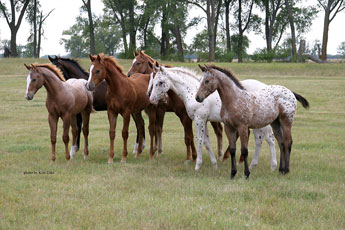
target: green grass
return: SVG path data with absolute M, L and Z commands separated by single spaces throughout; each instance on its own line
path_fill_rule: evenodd
M 46 92 L 43 88 L 37 93 L 33 101 L 28 102 L 24 99 L 27 71 L 23 63 L 39 62 L 44 63 L 49 60 L 15 59 L 0 59 L 0 229 L 345 229 L 345 64 L 250 64 L 222 63 L 218 65 L 232 68 L 240 79 L 254 78 L 266 83 L 284 85 L 307 98 L 312 106 L 306 111 L 299 105 L 292 132 L 294 141 L 290 165 L 290 174 L 283 176 L 276 171 L 271 173 L 268 146 L 264 143 L 258 167 L 252 170 L 248 182 L 243 175 L 243 165 L 239 166 L 235 179 L 230 181 L 230 162 L 220 163 L 217 171 L 213 170 L 208 156 L 204 149 L 203 164 L 199 172 L 194 172 L 194 164 L 183 165 L 186 157 L 183 130 L 177 117 L 171 113 L 166 114 L 163 135 L 163 157 L 149 161 L 147 148 L 140 159 L 136 159 L 130 154 L 126 164 L 121 164 L 122 144 L 121 132 L 122 118 L 118 121 L 115 145 L 115 163 L 111 165 L 107 164 L 109 144 L 107 116 L 105 112 L 94 113 L 91 117 L 89 142 L 90 152 L 89 158 L 84 162 L 80 151 L 70 164 L 66 164 L 63 149 L 61 120 L 58 127 L 57 160 L 53 165 L 49 165 L 51 151 L 45 101 Z M 130 127 L 129 151 L 134 144 L 136 131 L 132 120 Z M 169 63 L 178 66 L 182 65 L 197 69 L 197 64 L 187 63 Z M 127 71 L 132 60 L 118 60 Z M 254 140 L 251 136 L 249 150 L 251 159 L 254 148 Z M 90 61 L 84 58 L 80 63 L 88 69 Z M 215 151 L 216 147 L 215 135 L 211 132 L 212 143 Z M 29 172 L 37 174 L 24 174 Z

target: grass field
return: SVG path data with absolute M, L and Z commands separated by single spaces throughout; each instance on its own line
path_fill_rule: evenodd
M 90 156 L 85 162 L 80 151 L 70 164 L 66 164 L 63 149 L 61 119 L 58 126 L 57 159 L 53 165 L 49 165 L 51 149 L 45 102 L 46 93 L 44 87 L 37 93 L 33 101 L 24 100 L 27 71 L 22 63 L 45 62 L 49 60 L 17 59 L 0 59 L 0 229 L 345 229 L 345 64 L 234 64 L 218 64 L 230 68 L 242 79 L 253 78 L 269 84 L 281 84 L 308 98 L 311 106 L 307 111 L 299 104 L 292 132 L 294 141 L 290 165 L 290 174 L 284 176 L 270 170 L 268 145 L 264 143 L 259 164 L 251 173 L 249 180 L 245 180 L 243 174 L 243 164 L 239 166 L 235 179 L 230 181 L 230 162 L 220 163 L 218 170 L 213 170 L 208 156 L 204 149 L 203 164 L 199 172 L 194 172 L 194 163 L 185 166 L 184 161 L 186 157 L 183 130 L 177 117 L 171 113 L 166 114 L 163 135 L 163 157 L 149 161 L 147 148 L 140 159 L 136 159 L 130 154 L 126 164 L 121 164 L 122 144 L 121 130 L 122 126 L 122 118 L 118 120 L 115 148 L 115 164 L 107 164 L 109 146 L 108 123 L 105 111 L 94 113 L 91 117 L 89 143 Z M 129 143 L 130 152 L 134 144 L 136 131 L 131 120 Z M 254 150 L 254 140 L 251 136 L 249 150 L 250 161 Z M 185 63 L 169 63 L 178 66 L 183 65 L 196 69 L 197 64 Z M 119 60 L 127 71 L 132 60 Z M 89 68 L 89 59 L 80 60 L 84 68 Z M 211 132 L 213 149 L 216 150 L 215 135 Z

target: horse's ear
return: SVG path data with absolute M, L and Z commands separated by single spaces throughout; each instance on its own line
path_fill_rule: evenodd
M 144 53 L 141 49 L 139 53 L 142 57 L 144 54 Z
M 134 50 L 133 53 L 135 57 L 139 55 L 138 54 L 136 50 Z
M 38 69 L 35 65 L 31 64 L 31 69 L 32 69 L 37 72 L 38 72 Z
M 155 67 L 158 67 L 156 68 L 160 67 L 160 65 L 158 61 L 155 62 Z
M 24 63 L 24 66 L 29 70 L 32 68 Z
M 206 68 L 202 66 L 199 64 L 198 65 L 199 69 L 200 68 L 202 72 L 206 72 Z
M 205 69 L 206 71 L 204 72 L 208 71 L 209 73 L 209 66 L 205 64 L 204 67 L 205 65 Z
M 89 54 L 89 57 L 92 62 L 96 59 L 93 55 Z
M 154 64 L 153 63 L 149 61 L 148 64 L 151 69 L 154 69 Z
M 48 60 L 49 58 L 50 62 L 53 62 L 54 59 L 50 56 L 48 54 Z M 24 65 L 25 65 L 25 64 L 24 63 Z
M 101 56 L 98 54 L 97 56 L 97 60 L 99 63 L 103 63 L 101 62 L 103 61 Z

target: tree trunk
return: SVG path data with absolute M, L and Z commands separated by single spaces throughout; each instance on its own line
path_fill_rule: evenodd
M 143 46 L 144 50 L 147 48 L 147 29 L 150 21 L 150 17 L 149 16 L 144 27 L 143 33 L 144 41 L 144 48 Z
M 91 54 L 95 54 L 95 44 L 94 27 L 92 14 L 91 5 L 91 0 L 88 0 L 86 4 L 84 3 L 87 9 L 89 22 L 90 35 L 90 52 Z
M 324 61 L 328 60 L 327 59 L 327 53 L 328 35 L 330 21 L 329 16 L 330 18 L 330 7 L 327 6 L 326 10 L 325 8 L 324 25 L 323 33 L 322 46 L 320 59 Z
M 213 62 L 215 59 L 215 46 L 214 35 L 215 17 L 215 7 L 214 0 L 207 0 L 207 18 L 208 28 L 209 46 L 209 62 Z
M 266 46 L 267 52 L 270 52 L 272 49 L 272 32 L 270 22 L 270 15 L 269 6 L 269 2 L 268 0 L 264 2 L 265 6 L 265 28 Z
M 292 60 L 295 61 L 296 59 L 297 54 L 296 41 L 295 29 L 293 16 L 292 13 L 291 7 L 288 0 L 285 0 L 286 10 L 287 8 L 288 13 L 288 17 L 290 25 L 291 31 L 291 36 L 292 54 Z
M 43 13 L 41 12 L 39 19 L 38 37 L 37 51 L 37 55 L 39 58 L 40 54 L 41 42 L 42 33 L 43 17 Z
M 241 63 L 243 62 L 243 38 L 242 21 L 242 16 L 241 18 L 242 10 L 242 0 L 238 0 L 239 7 L 238 10 L 238 21 L 239 25 L 238 26 L 239 30 L 238 45 L 238 51 L 239 49 L 238 56 L 238 62 Z
M 179 20 L 174 14 L 173 18 L 174 24 L 174 31 L 177 45 L 178 53 L 178 60 L 183 62 L 184 60 L 184 55 L 182 42 L 182 38 L 180 28 Z M 177 4 L 176 2 L 172 2 L 171 7 L 174 12 L 176 12 L 177 8 Z
M 11 55 L 12 57 L 16 57 L 18 56 L 17 49 L 16 41 L 17 31 L 15 28 L 11 28 L 11 48 L 10 46 L 11 50 Z
M 229 1 L 225 3 L 225 15 L 226 37 L 226 42 L 227 52 L 230 53 L 231 51 L 230 33 L 230 24 L 229 20 L 230 8 L 230 2 L 232 1 Z
M 38 58 L 37 51 L 37 0 L 34 0 L 34 12 L 33 27 L 34 27 L 33 32 L 34 39 L 33 42 L 33 57 Z
M 216 49 L 216 45 L 217 39 L 216 41 L 217 36 L 217 32 L 219 17 L 222 4 L 222 0 L 217 0 L 218 2 L 217 9 L 214 21 L 214 30 L 213 34 L 214 38 L 213 40 L 214 44 L 214 49 Z
M 136 49 L 136 32 L 135 28 L 134 11 L 134 5 L 132 2 L 129 8 L 129 27 L 130 41 L 129 48 L 130 52 L 131 52 Z

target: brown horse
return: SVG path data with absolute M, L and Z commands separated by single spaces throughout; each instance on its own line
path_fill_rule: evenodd
M 197 156 L 194 141 L 192 125 L 192 119 L 190 119 L 187 112 L 183 101 L 172 90 L 169 90 L 168 93 L 169 98 L 167 99 L 167 103 L 160 103 L 158 104 L 156 129 L 162 130 L 163 123 L 164 117 L 165 112 L 174 112 L 179 117 L 182 124 L 184 128 L 185 136 L 185 142 L 187 149 L 187 161 L 191 160 L 191 149 L 192 153 L 193 160 L 195 160 Z M 154 71 L 153 66 L 156 62 L 153 58 L 141 51 L 138 52 L 134 51 L 134 55 L 135 57 L 133 61 L 130 69 L 128 72 L 128 77 L 135 73 L 139 73 L 150 74 Z M 218 157 L 220 158 L 222 154 L 222 127 L 220 123 L 216 122 L 211 122 L 213 128 L 217 137 L 218 145 Z M 161 136 L 161 131 L 157 133 Z
M 90 114 L 92 110 L 93 99 L 91 93 L 86 90 L 85 85 L 87 81 L 83 79 L 71 79 L 66 82 L 60 70 L 51 64 L 31 64 L 31 66 L 25 65 L 29 72 L 27 79 L 26 100 L 32 100 L 36 92 L 43 86 L 45 87 L 47 92 L 46 107 L 49 113 L 48 120 L 50 124 L 52 153 L 51 162 L 55 162 L 55 152 L 56 138 L 58 118 L 61 117 L 63 121 L 63 134 L 62 138 L 65 145 L 65 151 L 66 159 L 69 160 L 75 154 L 76 148 L 76 140 L 77 128 L 76 115 L 81 113 L 83 118 L 83 132 L 85 141 L 84 145 L 84 158 L 88 157 L 88 144 L 89 122 Z M 72 128 L 72 135 L 73 137 L 71 151 L 72 152 L 68 153 L 69 131 L 70 125 Z
M 123 152 L 121 162 L 125 162 L 128 154 L 127 147 L 128 129 L 131 113 L 135 120 L 139 130 L 139 144 L 137 156 L 138 158 L 142 150 L 142 146 L 144 129 L 144 121 L 141 115 L 141 111 L 145 110 L 149 117 L 149 131 L 151 139 L 150 148 L 150 160 L 154 155 L 154 148 L 153 143 L 154 137 L 155 109 L 153 105 L 150 105 L 146 92 L 150 76 L 147 74 L 137 74 L 129 78 L 123 73 L 123 69 L 119 66 L 114 58 L 101 54 L 96 56 L 89 55 L 91 61 L 90 74 L 87 85 L 86 85 L 89 90 L 93 90 L 105 79 L 108 85 L 106 96 L 108 118 L 110 126 L 109 134 L 110 138 L 110 149 L 108 163 L 112 163 L 114 155 L 114 144 L 116 123 L 118 114 L 120 114 L 123 118 L 123 127 L 122 131 L 123 143 Z
M 195 97 L 198 102 L 201 102 L 212 93 L 217 90 L 222 101 L 221 116 L 229 142 L 229 148 L 231 156 L 232 169 L 231 172 L 231 179 L 237 173 L 235 155 L 236 149 L 237 131 L 241 141 L 241 154 L 244 160 L 244 174 L 247 179 L 250 174 L 247 161 L 248 151 L 248 132 L 249 128 L 261 128 L 269 124 L 272 126 L 274 134 L 280 147 L 280 162 L 279 171 L 284 174 L 289 173 L 289 166 L 292 143 L 291 130 L 297 107 L 297 100 L 301 102 L 304 108 L 309 108 L 309 103 L 305 98 L 298 94 L 291 91 L 285 87 L 277 85 L 270 85 L 260 90 L 250 92 L 245 89 L 232 72 L 213 65 L 202 67 L 199 65 L 204 74 L 198 92 Z

